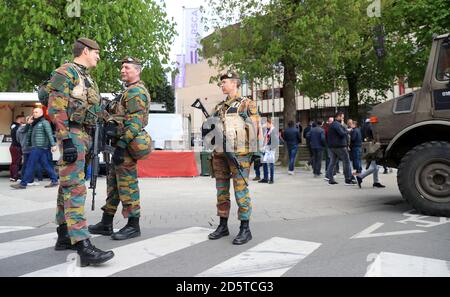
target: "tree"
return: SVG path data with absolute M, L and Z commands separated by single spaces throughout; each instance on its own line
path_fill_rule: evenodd
M 429 56 L 433 34 L 443 34 L 450 33 L 450 1 L 446 0 L 418 0 L 414 1 L 402 0 L 388 0 L 383 16 L 385 20 L 390 20 L 387 24 L 386 29 L 389 34 L 389 38 L 393 40 L 391 49 L 397 58 L 396 69 L 398 76 L 405 77 L 411 86 L 421 86 Z
M 209 37 L 203 40 L 204 52 L 210 63 L 221 69 L 228 67 L 235 68 L 249 80 L 260 80 L 270 78 L 274 73 L 275 64 L 281 66 L 282 76 L 275 72 L 275 76 L 283 81 L 284 108 L 283 113 L 284 121 L 296 120 L 296 114 L 295 93 L 299 86 L 299 74 L 303 68 L 312 63 L 320 64 L 326 58 L 322 55 L 326 43 L 325 39 L 327 35 L 323 28 L 331 22 L 329 16 L 333 8 L 330 0 L 320 1 L 278 0 L 266 4 L 259 1 L 248 0 L 244 1 L 232 0 L 228 1 L 210 0 L 208 4 L 214 13 L 206 20 L 216 29 Z M 311 28 L 315 28 L 315 32 L 308 31 Z
M 173 87 L 168 83 L 166 79 L 165 79 L 162 84 L 155 86 L 151 87 L 149 90 L 150 93 L 152 98 L 152 102 L 162 103 L 165 104 L 168 113 L 174 113 L 175 111 L 175 95 Z
M 85 0 L 81 1 L 81 17 L 69 17 L 66 10 L 68 2 L 64 0 L 46 1 L 22 0 L 3 0 L 0 5 L 0 58 L 0 90 L 17 91 L 31 91 L 35 85 L 48 77 L 51 71 L 67 60 L 72 60 L 71 48 L 74 41 L 80 37 L 88 37 L 96 40 L 101 47 L 101 60 L 98 66 L 92 73 L 99 85 L 101 92 L 110 92 L 118 89 L 118 82 L 120 65 L 118 61 L 125 56 L 134 56 L 145 62 L 142 78 L 147 84 L 157 85 L 163 82 L 165 67 L 168 63 L 168 56 L 173 38 L 175 34 L 174 24 L 168 21 L 164 8 L 153 0 L 128 1 L 124 0 L 112 1 L 103 1 Z

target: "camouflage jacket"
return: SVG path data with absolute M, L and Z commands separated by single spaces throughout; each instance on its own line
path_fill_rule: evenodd
M 97 85 L 86 71 L 85 67 L 72 63 L 65 63 L 53 72 L 48 84 L 49 91 L 48 114 L 56 128 L 56 135 L 59 140 L 69 138 L 69 122 L 72 122 L 83 125 L 95 125 L 97 118 L 102 116 L 100 101 L 100 96 Z
M 151 98 L 143 82 L 139 80 L 139 82 L 128 85 L 127 88 L 117 102 L 112 102 L 108 111 L 110 115 L 109 121 L 115 121 L 119 126 L 119 138 L 116 142 L 116 146 L 123 148 L 126 148 L 131 141 L 147 126 L 149 114 Z

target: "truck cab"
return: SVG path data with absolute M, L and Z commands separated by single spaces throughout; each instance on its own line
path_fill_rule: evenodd
M 373 141 L 363 144 L 363 154 L 372 153 L 379 164 L 385 165 L 398 169 L 397 181 L 402 196 L 415 208 L 424 214 L 440 216 L 450 216 L 450 39 L 449 34 L 434 36 L 428 64 L 422 86 L 419 90 L 413 92 L 380 104 L 373 108 L 370 120 L 372 124 L 373 136 Z

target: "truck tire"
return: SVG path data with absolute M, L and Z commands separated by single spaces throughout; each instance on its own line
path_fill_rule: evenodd
M 398 169 L 397 180 L 400 191 L 403 197 L 417 210 L 425 215 L 450 217 L 450 143 L 441 141 L 433 141 L 421 144 L 415 147 L 406 154 L 402 159 Z

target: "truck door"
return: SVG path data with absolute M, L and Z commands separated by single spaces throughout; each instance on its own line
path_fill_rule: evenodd
M 440 41 L 440 46 L 438 46 L 438 52 L 436 58 L 435 65 L 433 73 L 432 84 L 432 92 L 434 112 L 434 118 L 449 119 L 450 121 L 450 42 L 449 37 Z

